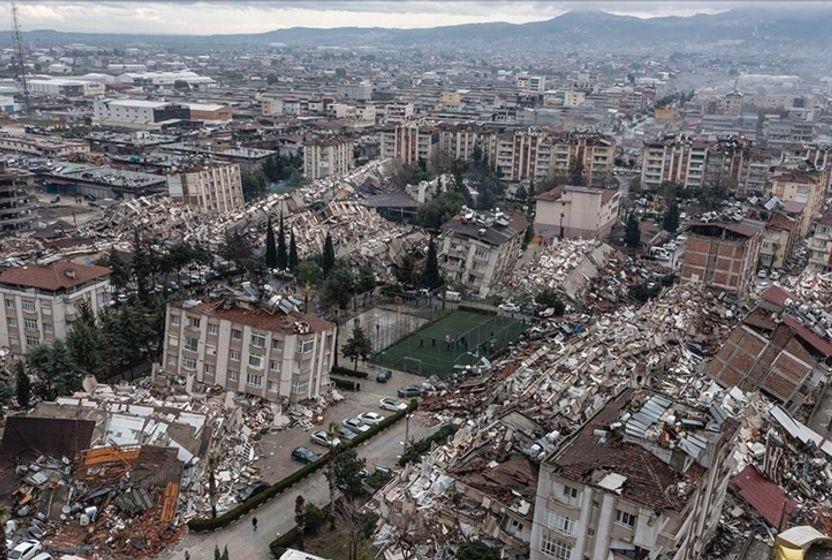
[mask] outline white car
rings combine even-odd
[[[32,560],[42,549],[42,543],[32,540],[28,540],[20,543],[11,550],[8,554],[8,560]]]
[[[331,437],[327,431],[323,430],[318,430],[310,434],[311,441],[325,447],[336,447],[340,445],[340,439],[336,437]]]
[[[358,417],[354,418],[349,418],[342,421],[342,425],[347,428],[357,433],[360,433],[368,431],[371,428]]]
[[[384,420],[384,416],[381,415],[374,412],[366,412],[361,414],[356,418],[365,424],[372,426],[377,425],[383,420]]]
[[[32,560],[53,560],[53,558],[49,553],[43,552],[33,558]]]
[[[391,411],[395,412],[405,410],[407,409],[407,405],[397,399],[390,397],[385,397],[379,400],[379,405],[382,409]]]
[[[520,306],[510,302],[499,304],[498,308],[503,311],[511,313],[520,312]]]

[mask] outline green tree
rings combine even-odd
[[[244,201],[251,202],[265,196],[267,189],[266,179],[262,172],[248,172],[242,174],[241,178]]]
[[[353,271],[344,264],[339,264],[330,273],[326,278],[321,290],[321,300],[324,305],[337,305],[342,309],[346,309],[355,291]]]
[[[294,517],[297,530],[297,546],[298,550],[303,551],[305,547],[304,544],[304,537],[306,530],[306,503],[302,495],[297,495],[295,502],[295,510]]]
[[[439,269],[436,246],[434,239],[431,238],[429,243],[425,266],[425,267],[420,280],[420,286],[431,289],[435,289],[441,286],[443,282]]]
[[[286,240],[283,215],[281,214],[279,224],[277,243],[277,267],[284,271],[288,265],[288,256],[286,244]]]
[[[674,202],[666,210],[663,219],[663,229],[671,233],[675,233],[678,230],[680,217],[680,213],[678,205]]]
[[[150,292],[154,267],[153,259],[149,245],[143,238],[142,233],[137,227],[133,232],[132,262],[133,276],[135,280],[138,294],[140,298],[145,299]]]
[[[37,373],[37,379],[33,386],[33,392],[43,400],[53,400],[58,396],[66,396],[81,388],[81,380],[68,348],[64,340],[57,339],[51,343],[43,343],[33,348],[27,352],[27,365]]]
[[[418,206],[416,220],[418,224],[430,229],[437,230],[446,222],[459,212],[462,207],[464,200],[463,196],[459,192],[453,191],[447,191],[442,193],[429,202]]]
[[[584,166],[582,160],[578,158],[576,158],[570,167],[570,181],[573,186],[582,186],[585,184],[584,173]]]
[[[356,289],[356,293],[362,293],[373,289],[376,284],[375,274],[372,268],[368,265],[365,264],[360,267],[359,272]]]
[[[348,448],[338,453],[334,460],[334,475],[336,488],[341,492],[343,496],[349,499],[362,498],[366,493],[363,483],[362,471],[365,466],[365,461],[357,455],[355,448]]]
[[[496,550],[481,541],[471,541],[461,544],[455,556],[455,560],[499,560],[499,556]]]
[[[297,272],[299,263],[299,259],[298,254],[296,241],[293,229],[290,229],[289,254],[288,252],[288,267],[292,272]]]
[[[110,282],[117,291],[122,292],[126,291],[131,279],[131,272],[130,267],[126,261],[115,248],[111,248],[107,257],[107,266],[111,269],[110,278]]]
[[[73,324],[66,338],[66,344],[72,361],[81,373],[94,375],[99,379],[111,370],[111,362],[110,347],[99,327],[88,303],[84,299],[79,305],[79,318]]]
[[[629,213],[625,227],[625,245],[630,248],[631,254],[634,254],[639,245],[641,237],[639,222],[638,218],[636,217],[634,213]]]
[[[363,329],[356,321],[352,334],[342,347],[342,353],[346,358],[353,359],[354,363],[354,369],[358,369],[358,363],[359,359],[366,359],[372,352],[372,342]]]
[[[337,518],[339,527],[343,528],[349,541],[348,560],[355,560],[357,556],[358,546],[367,533],[368,518],[363,514],[362,509],[366,496],[361,473],[364,468],[364,460],[358,457],[354,448],[350,448],[338,453],[332,461],[333,465],[332,474],[334,484],[343,496],[332,504],[333,518]]]
[[[214,560],[229,560],[229,554],[227,548],[227,547],[228,546],[224,547],[222,554],[219,549],[215,544],[214,556]]]
[[[307,284],[305,283],[315,284],[321,279],[321,267],[312,259],[307,259],[300,262],[297,267],[297,278],[300,283]]]
[[[226,233],[222,244],[219,249],[219,253],[222,258],[234,264],[238,272],[241,276],[258,274],[262,271],[263,263],[260,259],[255,258],[253,247],[247,239],[237,232],[233,233]]]
[[[327,233],[323,249],[321,265],[322,270],[325,277],[329,276],[330,272],[335,268],[335,253],[331,235]]]
[[[266,234],[265,263],[269,271],[277,267],[277,252],[271,216],[268,218]]]
[[[31,381],[25,369],[22,361],[17,361],[14,366],[15,373],[16,397],[19,406],[28,410],[30,404],[31,396]]]

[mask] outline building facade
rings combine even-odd
[[[402,165],[417,165],[421,159],[427,165],[433,159],[439,148],[439,130],[431,125],[422,125],[414,123],[384,127],[380,133],[380,154],[382,158],[390,158],[398,160]]]
[[[697,222],[689,226],[681,273],[682,281],[733,294],[741,297],[745,295],[757,266],[762,240],[763,223],[747,219],[740,222]]]
[[[32,174],[11,170],[1,170],[0,175],[0,234],[5,234],[33,229],[37,215],[38,203],[29,180],[33,178]]]
[[[820,216],[823,210],[828,182],[829,168],[807,170],[778,168],[771,179],[770,194],[777,197],[781,200],[804,204],[804,210],[801,218],[799,230],[801,237],[805,237],[809,232],[812,222]]]
[[[73,322],[78,316],[80,303],[84,300],[96,315],[109,305],[109,268],[83,265],[70,262],[59,261],[46,264],[35,264],[9,269],[0,274],[0,297],[3,301],[0,307],[0,347],[8,347],[15,358],[23,358],[28,351],[41,343],[65,338]]]
[[[493,284],[501,279],[513,266],[518,252],[522,246],[524,234],[528,224],[524,216],[518,212],[507,214],[500,212],[484,215],[478,214],[464,207],[461,212],[442,226],[442,233],[438,246],[438,260],[443,275],[450,284],[458,284],[479,297],[485,297],[490,291]]]
[[[344,175],[354,167],[354,142],[346,137],[328,137],[308,140],[304,142],[303,151],[303,172],[305,177],[310,180],[315,180],[323,177]]]
[[[558,237],[589,239],[602,239],[609,234],[617,220],[619,211],[620,193],[616,190],[564,185],[552,189],[535,197],[536,205],[534,225],[535,233],[547,239]]]
[[[209,213],[225,213],[242,207],[244,203],[240,167],[233,163],[207,162],[205,163],[195,163],[192,167],[167,176],[168,193],[172,199],[181,201]]]
[[[597,413],[568,441],[541,463],[529,556],[531,560],[573,560],[618,558],[691,560],[699,558],[716,530],[730,477],[732,442],[739,424],[713,411],[673,401],[667,396],[649,391],[626,389]]]
[[[167,305],[162,371],[165,375],[186,377],[208,385],[218,385],[226,390],[258,396],[271,401],[287,400],[296,401],[318,397],[329,385],[329,375],[336,353],[335,324],[294,310],[270,309],[263,304],[213,300],[204,302],[192,301]]]

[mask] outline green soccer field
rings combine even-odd
[[[510,318],[469,311],[456,310],[414,332],[373,356],[370,361],[383,366],[428,376],[433,374],[445,375],[453,371],[454,365],[463,365],[475,363],[478,359],[477,355],[490,357],[503,348],[525,330],[525,325],[520,321]],[[450,337],[450,344],[445,337]]]

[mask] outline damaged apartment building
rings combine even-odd
[[[672,558],[682,560],[699,558],[717,526],[729,478],[732,442],[738,426],[717,404],[707,408],[695,407],[652,391],[627,389],[610,402],[554,453],[542,462],[538,484],[530,551],[530,560],[571,560],[587,558],[642,559]]]
[[[168,304],[165,322],[165,349],[160,373],[164,376],[184,378],[191,387],[196,382],[208,385],[217,385],[227,390],[258,396],[270,401],[290,400],[295,401],[318,397],[329,386],[329,372],[333,364],[336,349],[334,324],[299,311],[299,301],[277,295],[265,296],[249,285],[244,285],[242,292],[216,291],[203,301],[191,300]]]

